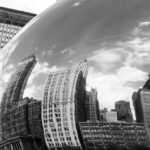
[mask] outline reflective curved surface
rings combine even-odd
[[[33,97],[39,99],[43,98],[44,87],[47,76],[50,72],[65,69],[73,64],[81,61],[84,59],[88,59],[89,68],[89,72],[87,80],[88,86],[98,87],[99,99],[101,107],[114,108],[114,101],[121,99],[130,100],[132,92],[142,86],[146,79],[149,71],[150,49],[149,51],[150,39],[149,40],[150,32],[150,2],[147,0],[99,0],[62,0],[46,10],[28,23],[0,52],[0,74],[1,72],[0,86],[1,96],[10,75],[18,62],[32,54],[36,54],[38,61],[29,79],[24,95],[25,96]]]

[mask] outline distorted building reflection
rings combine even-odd
[[[59,148],[67,146],[76,147],[82,147],[78,133],[78,123],[81,121],[85,121],[84,102],[84,97],[86,81],[87,67],[87,61],[84,61],[72,67],[72,68],[52,73],[49,75],[46,83],[44,95],[44,98],[42,102],[42,119],[45,139],[48,149],[55,148]]]
[[[0,144],[0,150],[5,149],[21,150],[25,149],[32,150],[34,149],[41,150],[46,148],[43,131],[41,115],[41,102],[31,99],[22,97],[25,89],[28,78],[37,61],[36,56],[32,55],[21,61],[16,67],[10,78],[6,88],[3,94],[3,96],[1,102],[1,119],[2,141]]]
[[[145,125],[146,130],[147,128],[147,132],[149,136],[150,139],[150,91],[149,89],[141,88],[143,89],[139,89],[138,92],[134,92],[132,96],[134,109],[135,109],[136,121],[142,123],[146,124]]]

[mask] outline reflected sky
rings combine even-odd
[[[89,90],[91,86],[97,88],[100,105],[100,108],[107,107],[110,109],[114,107],[114,102],[118,100],[126,100],[131,101],[132,93],[144,84],[150,71],[149,64],[150,60],[150,1],[148,0],[73,0],[62,0],[46,10],[29,22],[0,52],[0,71],[1,75],[0,84],[0,95],[2,95],[3,90],[11,73],[12,73],[17,63],[24,58],[32,54],[37,54],[38,62],[29,79],[27,87],[25,91],[24,96],[34,97],[42,100],[44,87],[47,76],[50,72],[62,70],[84,59],[87,59],[89,67],[87,81],[87,87]]]

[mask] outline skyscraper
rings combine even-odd
[[[42,105],[42,119],[45,139],[47,146],[49,149],[67,146],[72,146],[81,147],[81,144],[80,139],[78,133],[78,127],[77,125],[79,121],[85,120],[84,105],[85,84],[85,80],[87,72],[87,62],[85,61],[75,65],[70,69],[65,69],[67,70],[51,73],[48,77],[48,79],[46,84],[45,89],[44,97]]]
[[[0,150],[6,149],[13,150],[47,150],[47,148],[44,139],[44,134],[42,125],[41,112],[41,101],[38,101],[27,97],[18,102],[18,106],[17,107],[10,110],[5,113],[2,118],[2,140],[0,143]]]
[[[10,78],[6,88],[3,94],[2,101],[1,99],[2,110],[2,114],[6,112],[6,111],[18,106],[18,102],[22,100],[23,93],[29,76],[31,72],[37,61],[35,56],[33,55],[25,59],[21,62],[20,62],[16,68],[16,69]]]
[[[132,95],[132,99],[135,112],[136,120],[136,122],[143,123],[144,123],[144,118],[143,109],[141,97],[140,95],[141,95],[140,91],[142,90],[137,91],[139,92],[134,92]]]
[[[136,118],[137,122],[139,122],[144,123],[148,133],[150,139],[150,91],[149,89],[145,89],[144,88],[140,89],[137,93],[134,92],[132,97],[133,101],[134,108],[135,110]]]
[[[40,135],[42,135],[43,130],[42,126],[42,122],[39,122],[39,115],[41,114],[41,110],[39,106],[36,110],[32,108],[34,108],[40,104],[35,103],[29,104],[32,100],[28,99],[24,99],[22,98],[25,87],[29,76],[31,72],[37,61],[35,56],[33,55],[19,62],[11,77],[10,78],[6,88],[3,94],[1,105],[2,110],[1,111],[1,126],[0,124],[2,131],[2,141],[0,144],[0,149],[14,149],[17,144],[18,149],[21,150],[25,149],[32,150],[33,150],[35,146],[40,148],[37,150],[41,150],[45,147],[45,143],[42,139]],[[38,128],[37,135],[33,131],[33,126],[37,121],[36,127]],[[38,114],[38,117],[35,116],[35,112],[37,116]],[[32,114],[34,111],[34,115]],[[34,123],[32,122],[34,119]],[[41,145],[37,145],[40,144],[41,142]],[[44,133],[43,136],[44,138]]]
[[[4,47],[13,36],[16,35],[17,32],[27,23],[36,15],[31,13],[15,10],[2,7],[0,7],[0,49]]]
[[[121,101],[116,102],[115,104],[115,108],[117,112],[118,120],[123,121],[132,122],[133,120],[132,111],[131,113],[130,103],[126,101],[121,100]]]
[[[93,121],[101,120],[100,119],[99,104],[97,97],[97,90],[95,88],[91,88],[91,91],[86,91],[85,102],[85,108],[86,116],[86,120]]]

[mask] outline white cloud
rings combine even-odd
[[[12,64],[11,64],[7,66],[3,69],[2,75],[0,81],[2,85],[3,81],[5,83],[7,83],[11,75],[14,70],[12,69],[14,69],[14,65]]]
[[[31,97],[32,96],[36,98],[40,97],[41,99],[41,95],[43,95],[41,87],[42,85],[44,89],[44,86],[45,82],[43,82],[43,84],[39,86],[35,81],[36,78],[42,76],[40,75],[44,75],[46,80],[47,75],[51,72],[55,72],[56,71],[65,69],[66,68],[54,66],[50,67],[47,62],[40,63],[38,62],[31,73],[30,77],[29,75],[29,80],[28,80],[24,95],[27,96]],[[2,96],[2,94],[9,79],[14,70],[14,66],[12,64],[8,65],[5,69],[4,71],[3,69],[3,73],[0,79],[0,99]]]
[[[74,52],[71,48],[67,48],[63,50],[59,53],[63,54],[67,54],[70,55],[74,54]]]
[[[142,27],[150,25],[150,21],[142,21],[144,22],[140,22],[139,27]]]
[[[34,79],[40,75],[43,74],[49,74],[51,72],[55,72],[56,71],[66,69],[62,67],[52,66],[54,67],[49,67],[49,64],[47,62],[41,63],[37,62],[36,66],[34,67],[33,71],[32,71],[28,81],[28,84],[32,84]]]
[[[89,61],[93,61],[96,62],[97,66],[102,67],[100,68],[104,71],[108,71],[107,70],[111,69],[116,66],[116,63],[120,62],[121,58],[121,55],[115,52],[119,50],[117,49],[113,49],[109,50],[105,49],[101,49],[96,51],[95,51],[93,56],[92,56],[89,58],[88,59]]]
[[[76,3],[74,3],[73,6],[78,6],[82,4],[78,2]]]
[[[133,64],[137,66],[142,66],[146,64],[149,64],[150,58],[150,40],[144,40],[141,38],[138,38],[134,39],[130,41],[126,42],[123,44],[125,49],[127,49],[125,50],[129,52],[128,53],[125,63],[127,65],[133,65]]]
[[[128,45],[138,45],[142,43],[142,39],[138,37],[136,37],[131,40],[125,43]],[[124,47],[124,44],[123,45]]]
[[[43,97],[44,90],[45,84],[47,77],[50,72],[53,72],[66,69],[64,67],[60,67],[54,66],[50,67],[48,63],[44,62],[45,63],[40,63],[38,62],[31,73],[31,74],[28,80],[27,85],[25,89],[23,97],[29,96],[27,97],[33,97],[38,99],[42,99]],[[35,81],[37,78],[41,78],[41,77],[43,78],[39,80],[42,80],[42,83],[40,85]]]
[[[35,95],[36,90],[37,92],[36,85],[32,85],[32,86],[27,87],[24,92],[23,97],[27,97],[25,96],[29,97],[33,97],[33,95]]]
[[[150,25],[150,21],[143,21],[139,23],[134,29],[131,33],[131,34],[135,36],[144,35],[149,35],[149,33],[145,32],[144,31],[145,27],[149,26]]]
[[[129,66],[123,66],[125,67],[120,67],[122,68],[118,69],[117,74],[116,74],[119,80],[121,80],[118,82],[125,84],[123,83],[132,82],[142,81],[145,80],[147,77],[147,73],[140,70],[136,68]]]
[[[126,59],[124,63],[126,65],[143,66],[146,64],[149,64],[150,60],[150,37],[149,39],[150,35],[149,34],[145,34],[145,31],[140,29],[142,28],[140,27],[136,27],[136,30],[138,30],[138,32],[136,36],[132,33],[128,41],[122,42],[117,42],[116,45],[123,48],[124,49],[124,53],[126,53]]]
[[[132,103],[131,97],[133,92],[138,89],[134,89],[131,85],[130,87],[127,83],[131,83],[140,81],[144,81],[146,77],[147,73],[144,72],[138,69],[128,66],[124,66],[119,69],[118,69],[116,73],[110,74],[104,74],[101,72],[99,72],[92,67],[89,68],[89,71],[87,79],[88,87],[97,87],[98,93],[98,97],[100,104],[100,108],[107,107],[110,109],[115,107],[114,106],[115,101],[120,100],[128,100]]]

